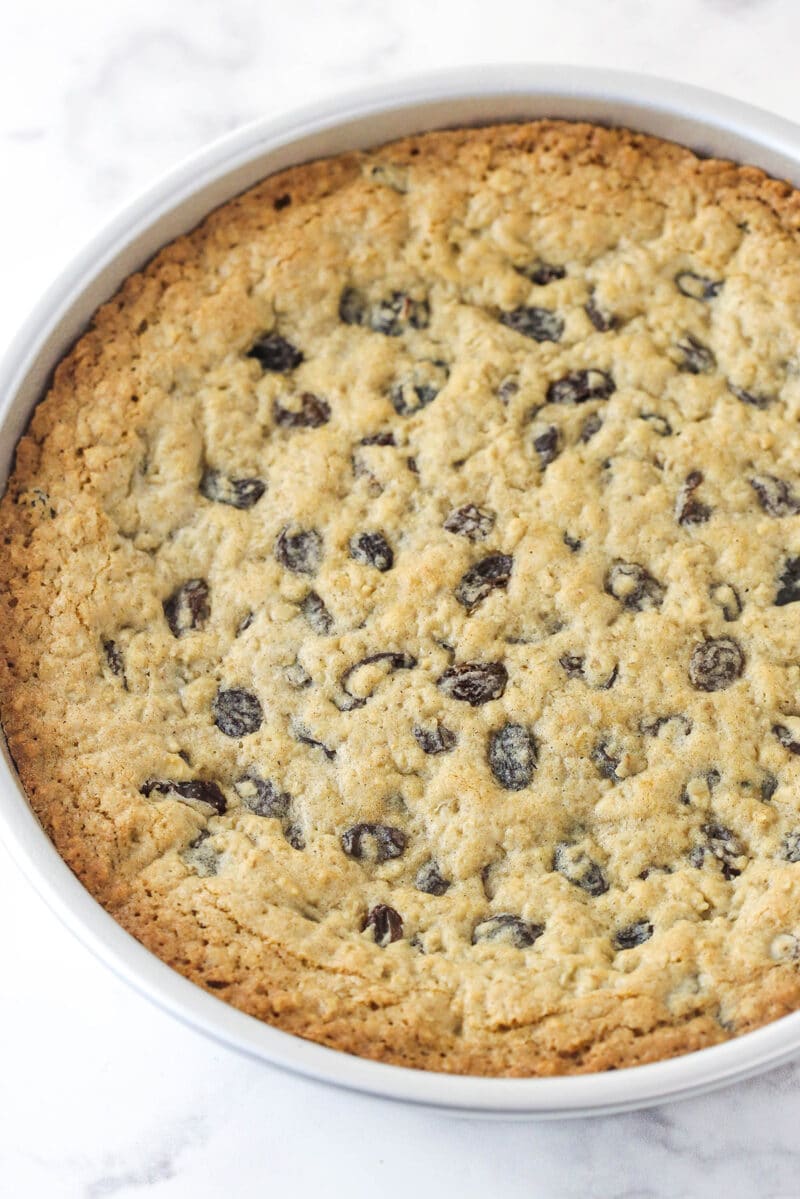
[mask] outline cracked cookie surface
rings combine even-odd
[[[598,1070],[658,1059],[724,1040],[800,1007],[800,358],[800,201],[787,184],[643,135],[557,121],[430,134],[282,172],[217,211],[128,280],[61,364],[21,443],[0,512],[0,715],[31,804],[68,864],[122,925],[183,974],[244,1010],[299,1035],[364,1056],[435,1070],[520,1075]]]

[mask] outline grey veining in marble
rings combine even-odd
[[[3,953],[0,968],[0,1193],[54,1199],[202,1199],[224,1195],[433,1196],[588,1199],[782,1199],[800,1195],[800,1064],[703,1098],[617,1118],[539,1125],[468,1123],[340,1094],[240,1058],[185,1029],[117,982],[56,923],[0,850],[0,905]],[[800,119],[796,61],[800,24],[798,0],[406,0],[281,0],[31,0],[4,11],[0,41],[0,344],[45,284],[111,211],[180,157],[246,120],[366,83],[440,66],[525,59],[608,65],[656,73],[714,87]]]

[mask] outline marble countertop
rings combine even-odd
[[[181,1026],[126,988],[74,941],[36,897],[0,847],[0,904],[3,954],[0,981],[0,1189],[10,1196],[55,1199],[130,1199],[143,1194],[172,1199],[258,1194],[429,1195],[628,1199],[790,1197],[800,1191],[800,1063],[700,1099],[624,1116],[540,1125],[458,1121],[335,1092],[243,1059]],[[669,76],[729,92],[800,121],[796,60],[800,15],[796,0],[492,0],[410,0],[391,6],[376,0],[111,0],[30,0],[4,13],[0,51],[0,350],[45,285],[110,212],[186,153],[246,120],[356,86],[439,66],[531,60],[616,66]]]

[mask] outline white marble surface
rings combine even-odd
[[[786,1197],[800,1194],[800,1063],[708,1097],[629,1116],[539,1126],[459,1122],[339,1094],[242,1059],[188,1031],[125,988],[71,939],[23,881],[0,848],[0,1194],[28,1199],[128,1199],[143,1194],[172,1199],[227,1195],[431,1195],[627,1199]],[[727,91],[800,120],[796,59],[800,25],[798,0],[407,0],[393,5],[365,0],[30,0],[4,9],[0,34],[0,348],[45,284],[109,213],[179,157],[245,120],[357,85],[436,66],[525,59],[609,65],[659,73]]]

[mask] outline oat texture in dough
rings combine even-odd
[[[65,860],[118,921],[175,969],[232,1004],[282,1028],[345,1051],[428,1069],[509,1076],[594,1071],[667,1057],[738,1035],[800,1006],[800,358],[800,201],[789,185],[639,134],[557,121],[432,134],[287,170],[226,205],[129,279],[63,361],[21,444],[0,513],[0,707],[6,735],[31,803]]]

